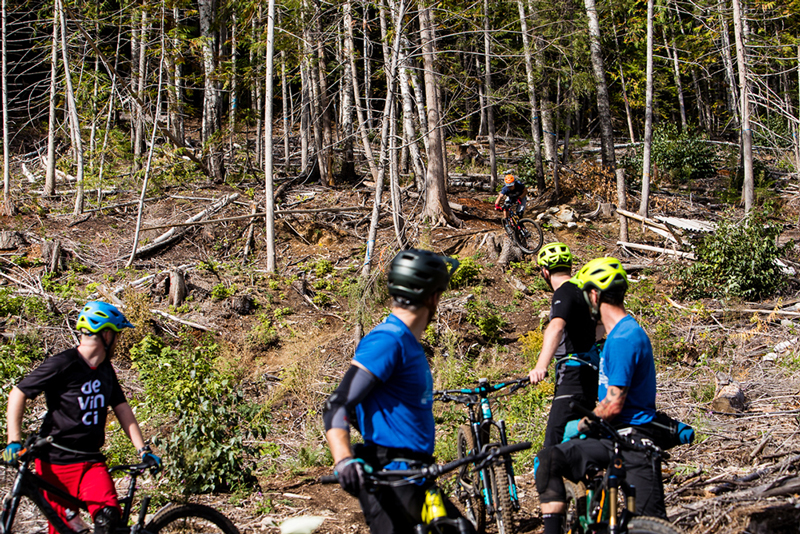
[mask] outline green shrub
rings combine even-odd
[[[2,414],[6,413],[8,395],[11,389],[33,368],[35,363],[44,358],[44,350],[37,337],[33,334],[19,333],[10,338],[0,337],[0,410]],[[0,435],[6,435],[6,417],[0,417]]]
[[[487,342],[494,342],[499,341],[502,330],[507,324],[507,321],[497,313],[497,307],[488,301],[481,299],[475,299],[467,303],[467,321],[474,325],[478,328],[480,334],[485,338]]]
[[[7,288],[2,288],[0,291],[0,317],[7,317],[20,315],[25,301],[23,297],[15,295],[11,289]]]
[[[532,152],[523,157],[517,167],[517,176],[519,180],[529,187],[537,186],[537,181],[535,161],[535,154]]]
[[[186,335],[179,347],[171,347],[155,336],[149,335],[130,349],[131,359],[144,385],[144,397],[140,405],[142,416],[159,419],[172,429],[167,436],[157,436],[153,443],[164,450],[164,473],[170,484],[181,492],[188,493],[228,490],[254,485],[255,479],[252,473],[254,449],[249,443],[266,434],[267,426],[259,406],[244,401],[243,394],[235,387],[233,376],[220,370],[218,364],[219,346],[207,339],[198,343]]]
[[[754,210],[743,222],[726,218],[719,222],[716,231],[702,236],[696,248],[697,262],[678,271],[677,277],[682,282],[681,293],[691,298],[713,297],[718,298],[734,297],[749,300],[755,300],[771,296],[787,285],[788,278],[776,263],[785,250],[791,249],[795,245],[791,241],[783,247],[777,247],[776,238],[781,231],[780,227],[767,221],[764,213]]]
[[[658,124],[654,130],[651,151],[652,164],[660,171],[667,174],[672,181],[681,182],[712,177],[717,173],[716,166],[717,157],[712,146],[704,137],[693,131],[685,130],[679,133],[677,125],[670,122]],[[626,174],[634,180],[642,176],[642,154],[639,149],[626,154],[621,160],[621,164],[626,168]]]
[[[211,293],[211,297],[215,300],[223,300],[229,297],[234,295],[236,290],[234,286],[226,287],[222,282],[212,288]]]
[[[277,331],[268,315],[264,314],[260,314],[257,318],[257,322],[250,332],[245,337],[245,341],[248,346],[259,349],[265,349],[275,344],[279,339]]]
[[[317,277],[322,277],[333,272],[333,265],[331,261],[327,259],[319,259],[313,266],[314,272]]]
[[[481,273],[482,267],[473,257],[467,257],[459,260],[460,264],[450,280],[450,288],[456,288],[465,287],[469,285],[477,279]]]

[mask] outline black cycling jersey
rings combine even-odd
[[[43,453],[40,459],[51,464],[66,464],[105,459],[100,451],[105,439],[105,427],[108,408],[124,403],[126,399],[110,361],[106,359],[93,370],[81,356],[75,347],[47,359],[22,380],[17,386],[31,400],[44,391],[48,410],[40,430],[41,436],[52,436],[56,445]]]
[[[522,197],[526,190],[526,186],[522,182],[515,180],[512,184],[508,184],[503,187],[500,193],[505,196],[508,197],[511,202],[515,202],[521,197]]]
[[[584,298],[582,291],[575,285],[569,281],[562,284],[553,294],[551,308],[550,319],[559,318],[564,320],[566,324],[562,339],[555,353],[556,360],[568,354],[589,352],[595,343],[596,320],[592,317],[589,307]]]

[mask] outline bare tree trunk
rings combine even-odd
[[[46,174],[44,190],[44,195],[53,195],[55,191],[55,141],[56,119],[56,88],[58,57],[57,51],[59,36],[59,20],[57,4],[54,10],[53,23],[53,35],[51,45],[51,76],[50,81],[49,104],[48,136]]]
[[[632,115],[627,92],[627,83],[624,74],[622,61],[619,57],[618,64],[621,84],[628,128],[631,143],[635,143],[635,138]],[[612,20],[612,25],[614,36],[614,40],[616,51],[618,56],[621,56],[619,46],[616,24]],[[613,10],[612,12],[612,19],[613,17]]]
[[[595,0],[584,0],[588,20],[592,68],[596,84],[597,94],[597,102],[600,125],[602,153],[602,164],[607,168],[614,170],[616,166],[614,147],[613,128],[609,98],[601,47],[600,30]]]
[[[361,138],[370,172],[374,180],[378,180],[379,172],[372,151],[367,129],[367,121],[362,110],[358,79],[356,73],[356,67],[353,43],[354,38],[353,34],[352,5],[350,0],[345,0],[343,8],[344,12],[345,39],[344,42],[345,54],[349,67],[346,74],[350,76],[350,85],[353,91],[353,98],[358,124],[357,128]]]
[[[627,210],[627,199],[625,179],[624,168],[617,168],[615,171],[616,176],[617,202],[618,207],[623,210]],[[621,214],[619,215],[620,231],[620,240],[628,242],[628,225],[627,218]]]
[[[705,131],[710,134],[712,133],[712,123],[710,115],[710,111],[704,101],[695,69],[693,67],[691,71],[693,87],[697,104],[698,112],[702,124]]]
[[[800,172],[800,128],[795,123],[795,136],[794,134],[795,144],[796,172]],[[798,115],[800,115],[800,43],[797,48],[798,78]]]
[[[80,124],[74,94],[69,63],[66,34],[67,29],[65,11],[61,0],[56,0],[61,19],[61,28],[62,62],[64,66],[67,94],[66,93],[67,104],[70,121],[72,139],[75,152],[77,166],[76,187],[76,194],[75,205],[73,215],[81,215],[83,211],[84,195],[83,187],[84,171],[84,163],[82,142]]]
[[[666,31],[663,26],[662,29],[665,48],[668,59],[672,60],[675,84],[677,93],[681,118],[682,131],[687,131],[688,125],[683,90],[680,73],[680,67],[677,48],[673,37],[671,47],[667,40]]]
[[[286,62],[285,51],[280,51],[281,67],[281,84],[282,106],[283,135],[284,145],[284,173],[288,175],[290,162],[290,136],[292,125],[290,118],[290,102],[289,89],[286,76]]]
[[[409,73],[411,83],[414,91],[414,95],[420,128],[427,157],[430,159],[429,150],[429,138],[427,130],[427,120],[425,110],[425,97],[423,91],[423,86],[419,76],[418,69],[411,69]]]
[[[183,112],[182,70],[181,51],[181,39],[177,35],[171,39],[171,53],[168,58],[168,71],[170,74],[170,105],[169,117],[172,135],[180,142],[179,146],[183,146],[185,139]],[[177,7],[173,7],[173,18],[176,26],[180,25],[180,9]]]
[[[437,94],[437,82],[434,63],[434,42],[432,13],[430,8],[425,6],[421,1],[419,14],[424,70],[427,111],[427,133],[429,137],[429,155],[426,184],[426,200],[421,219],[437,223],[447,223],[456,226],[460,226],[460,222],[452,212],[447,201],[446,190],[446,180],[444,158],[444,148],[440,131],[440,121],[439,100]]]
[[[652,136],[653,104],[653,30],[654,0],[647,0],[647,38],[646,81],[646,96],[645,119],[642,176],[642,193],[639,214],[645,217],[648,217],[648,208],[649,200]]]
[[[218,136],[214,135],[220,130],[221,122],[222,97],[217,78],[217,57],[215,53],[218,36],[218,31],[215,27],[218,6],[216,0],[199,0],[198,5],[199,14],[204,77],[204,91],[202,129],[202,138],[207,155],[207,166],[214,181],[220,183],[224,181],[225,175],[223,156],[220,149]]]
[[[721,53],[728,83],[729,90],[728,93],[728,105],[735,124],[740,124],[738,105],[739,97],[736,90],[737,84],[732,62],[728,23],[723,10],[723,3],[717,3],[722,30],[721,34],[722,38],[722,48]]]
[[[322,11],[321,0],[315,0],[316,18],[317,23],[316,27],[318,36],[316,42],[317,66],[317,82],[319,110],[321,116],[322,138],[322,152],[317,156],[320,164],[320,181],[330,186],[334,185],[332,162],[333,139],[332,132],[331,110],[328,103],[328,89],[326,77],[326,56],[323,40]]]
[[[155,149],[155,137],[158,130],[158,110],[160,110],[162,92],[159,90],[157,96],[156,109],[150,141],[150,147],[148,153],[148,157],[145,169],[141,192],[139,201],[136,226],[133,245],[130,256],[125,268],[131,267],[135,258],[138,245],[139,236],[141,228],[144,204],[152,163],[153,154]],[[162,84],[165,49],[164,14],[162,10],[161,31],[161,54],[159,63],[158,86],[160,88]]]
[[[97,197],[98,207],[102,206],[102,188],[105,165],[105,159],[112,119],[114,112],[115,97],[117,86],[117,69],[120,56],[120,49],[122,32],[118,32],[114,66],[112,77],[112,81],[108,105],[108,112],[106,118],[104,134],[102,148],[100,154],[100,158],[98,176],[98,184]]]
[[[402,143],[398,143],[397,133],[396,106],[392,104],[389,121],[390,126],[389,137],[390,142],[389,146],[390,188],[393,224],[398,245],[401,250],[405,249],[404,228],[404,221],[402,213],[402,206],[400,192],[400,184],[399,153]]]
[[[371,95],[371,66],[372,44],[368,31],[369,25],[368,19],[370,2],[363,2],[363,18],[362,22],[363,40],[363,53],[362,51],[364,66],[364,103],[366,110],[366,128],[369,133],[373,129],[373,117]]]
[[[266,61],[265,134],[265,194],[267,262],[266,270],[271,273],[275,272],[276,266],[276,259],[274,225],[273,161],[273,68],[275,0],[268,0],[268,19]]]
[[[261,63],[259,54],[254,54],[252,46],[251,48],[250,55],[250,63],[253,67],[254,72],[253,77],[255,87],[256,119],[255,159],[256,159],[258,168],[261,168],[263,160],[263,154],[262,150],[263,144],[263,126],[262,121],[263,117],[262,86],[262,80],[264,79],[260,74],[260,67]],[[251,24],[251,36],[252,42],[256,42],[256,21],[258,21],[258,26],[262,27],[262,4],[259,4],[258,12],[258,16],[253,18]]]
[[[749,213],[753,207],[754,199],[754,187],[752,141],[752,133],[750,127],[750,113],[748,73],[746,51],[742,28],[743,18],[739,0],[733,0],[733,6],[734,26],[739,76],[739,87],[741,102],[741,148],[744,171],[744,180],[742,193],[745,207],[745,213]]]
[[[488,134],[488,126],[487,111],[485,89],[485,85],[478,84],[478,98],[480,109],[480,119],[478,131],[478,136],[484,136]]]
[[[414,171],[418,191],[424,191],[425,169],[417,141],[416,132],[414,121],[413,99],[409,85],[409,79],[408,72],[409,66],[408,57],[406,51],[408,42],[404,39],[400,52],[399,78],[399,82],[403,104],[404,136],[408,145]]]
[[[517,0],[518,9],[520,17],[524,53],[529,100],[531,108],[531,127],[534,146],[534,157],[537,186],[540,195],[545,191],[545,182],[542,162],[540,122],[539,111],[537,107],[537,99],[534,79],[533,62],[530,39],[528,31],[527,18],[523,0]]]
[[[97,106],[98,99],[99,61],[99,57],[95,56],[91,108],[92,106],[92,117],[89,144],[89,151],[91,155],[89,162],[90,169],[93,169],[94,165],[94,159],[97,152],[96,147],[96,136],[97,122],[99,114]],[[96,34],[99,39],[99,25],[96,21]]]
[[[229,125],[230,135],[229,139],[230,161],[235,161],[235,139],[236,121],[238,81],[237,78],[237,33],[238,29],[236,12],[234,8],[231,14],[231,71],[230,76],[231,80]]]
[[[142,107],[144,99],[146,72],[146,57],[148,33],[147,29],[148,23],[148,18],[147,11],[142,8],[141,15],[140,37],[137,49],[139,53],[138,59],[137,80],[138,85],[137,89],[136,114],[134,145],[134,168],[136,172],[141,169],[144,140],[144,111]]]
[[[490,169],[491,174],[490,183],[490,188],[494,190],[497,183],[497,171],[495,141],[495,131],[491,76],[491,50],[489,12],[489,0],[484,0],[484,69],[485,81],[488,130]]]
[[[305,60],[301,60],[301,114],[300,129],[301,151],[301,173],[306,174],[308,170],[309,160],[309,149],[310,129],[312,120],[311,117],[311,97],[309,93],[309,87],[311,82],[308,70],[308,66]]]
[[[3,124],[3,168],[4,182],[3,180],[4,202],[3,211],[5,215],[9,216],[13,214],[14,210],[10,196],[10,175],[8,123],[8,104],[7,81],[7,49],[6,34],[7,30],[6,25],[6,1],[2,0],[2,21],[0,21],[2,28],[2,98]]]

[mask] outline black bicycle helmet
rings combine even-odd
[[[458,267],[459,262],[452,258],[441,256],[427,250],[414,249],[399,252],[392,261],[388,273],[388,289],[391,296],[405,299],[412,303],[420,303],[435,293],[445,291],[447,288],[451,277]],[[446,264],[450,265],[449,271]]]

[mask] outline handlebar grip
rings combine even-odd
[[[570,401],[569,405],[571,409],[583,416],[588,418],[592,420],[597,420],[597,416],[591,411],[579,404],[574,401]]]
[[[531,442],[519,442],[521,443],[512,444],[498,449],[498,453],[501,455],[511,454],[512,453],[531,448],[532,445]]]
[[[324,475],[319,478],[319,482],[322,484],[333,484],[338,483],[338,477],[335,475]]]

